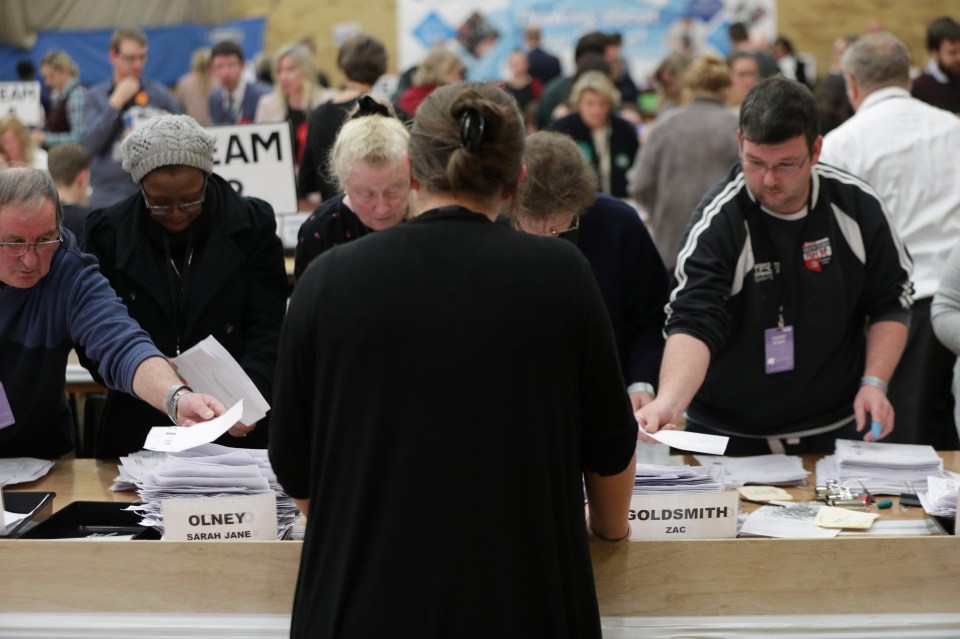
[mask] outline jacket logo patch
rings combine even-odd
[[[758,283],[766,281],[772,281],[777,273],[778,275],[780,271],[780,266],[779,262],[763,262],[761,263],[755,263],[753,271],[754,277],[754,281]]]
[[[824,238],[810,242],[805,242],[802,247],[804,264],[807,269],[816,272],[821,272],[823,267],[830,263],[832,255],[832,249],[829,238]]]

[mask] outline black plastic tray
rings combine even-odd
[[[123,502],[107,502],[77,501],[69,504],[21,536],[25,539],[80,539],[85,538],[133,535],[133,539],[160,539],[157,530],[139,525],[141,518],[139,514],[124,510],[131,504]]]
[[[56,495],[54,492],[4,491],[3,495],[4,509],[9,512],[28,515],[17,523],[7,526],[5,531],[0,529],[0,538],[5,537],[10,538],[19,536],[27,530],[50,517],[53,511],[53,500]]]

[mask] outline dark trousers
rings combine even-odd
[[[932,298],[925,298],[914,302],[908,340],[903,355],[889,384],[889,398],[895,410],[894,430],[884,441],[897,443],[928,444],[939,450],[956,450],[960,447],[953,414],[954,400],[951,390],[953,371],[956,356],[943,346],[935,336],[930,319],[930,309]]]

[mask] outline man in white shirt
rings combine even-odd
[[[890,384],[890,399],[896,412],[897,427],[892,440],[907,443],[928,443],[939,449],[957,449],[958,441],[953,422],[950,386],[954,356],[936,340],[930,322],[930,305],[948,255],[960,238],[960,164],[956,155],[960,145],[960,120],[947,111],[933,107],[910,96],[909,52],[905,45],[890,33],[874,33],[857,40],[842,56],[841,66],[855,115],[824,138],[820,161],[844,169],[871,184],[881,194],[893,226],[914,259],[915,299],[908,343]]]
[[[221,124],[249,123],[253,122],[259,98],[271,91],[270,87],[260,82],[248,82],[244,77],[244,55],[239,45],[232,41],[220,41],[211,48],[211,73],[221,84],[212,90],[209,97],[209,109],[214,123]]]

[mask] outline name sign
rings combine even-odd
[[[40,83],[36,81],[32,82],[0,82],[0,116],[5,116],[12,113],[25,125],[29,127],[38,127],[41,123]]]
[[[276,496],[272,493],[245,496],[213,497],[161,500],[166,540],[181,541],[226,541],[247,540],[268,541],[277,539]]]
[[[270,203],[276,214],[296,213],[298,209],[296,190],[295,165],[291,138],[290,125],[286,122],[213,126],[207,128],[216,138],[214,157],[214,172],[230,182],[240,195],[257,197]]]
[[[735,538],[737,531],[737,517],[739,506],[739,497],[736,491],[713,493],[633,495],[628,516],[631,529],[630,540],[703,539]]]

